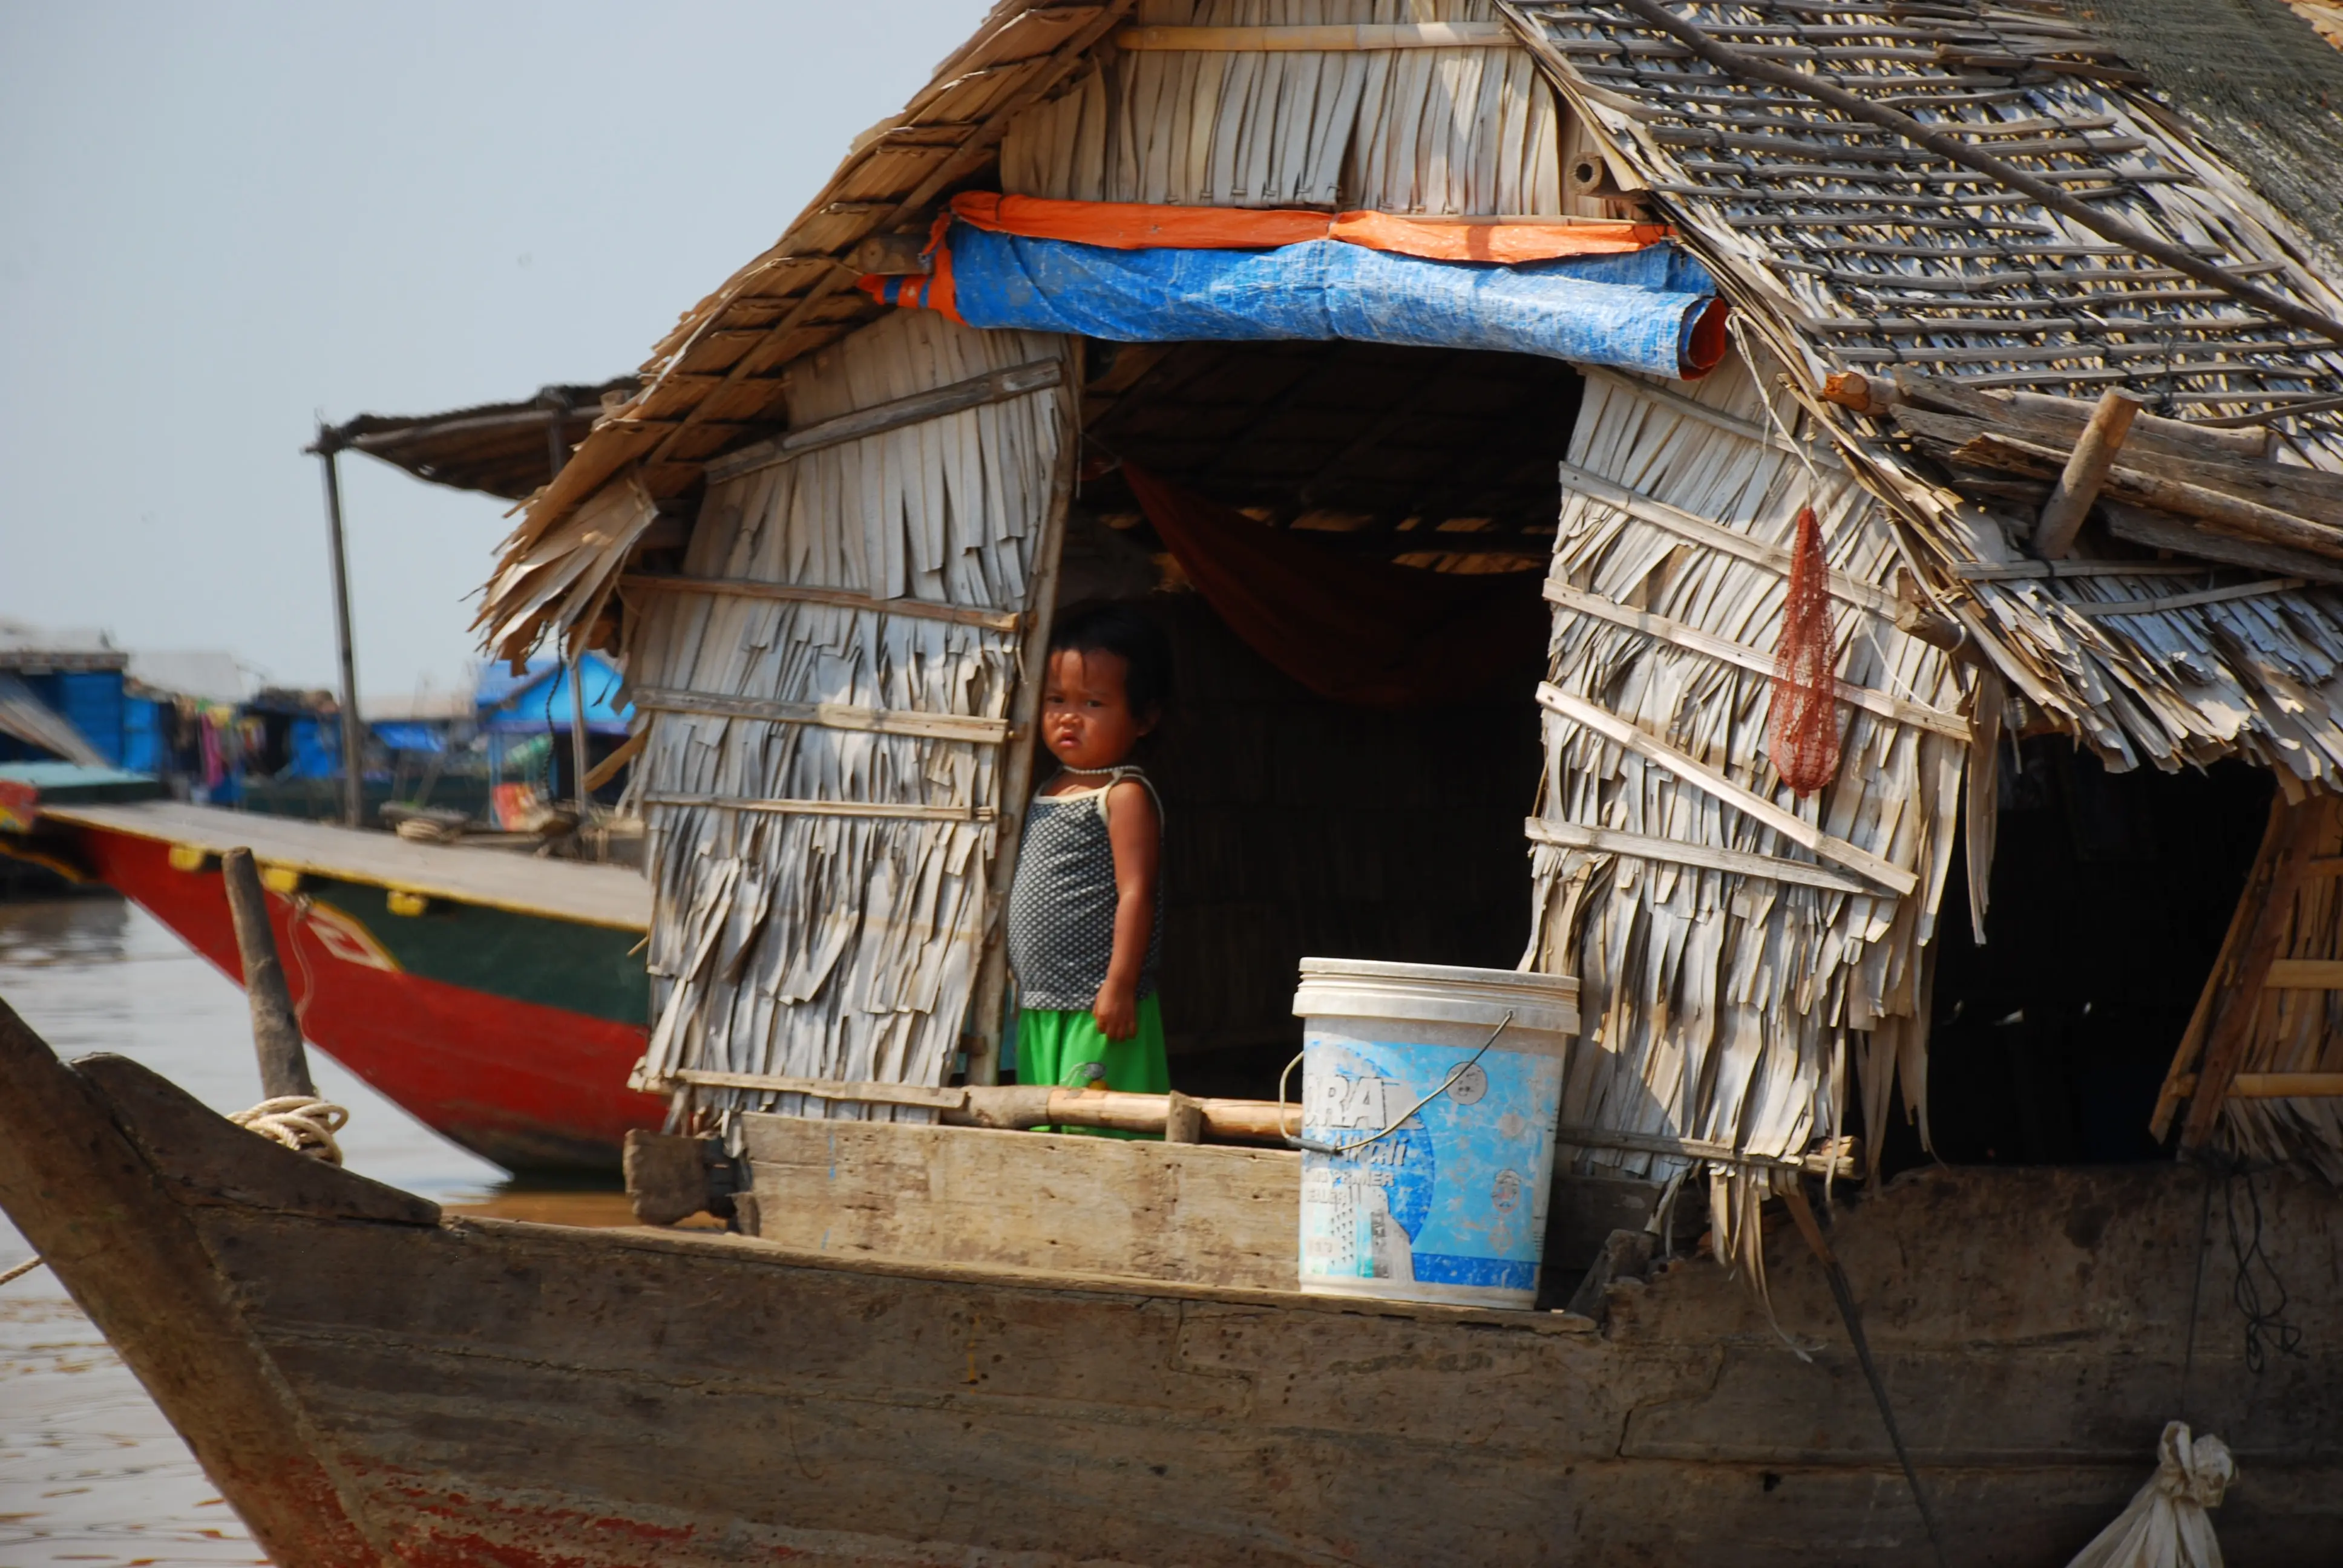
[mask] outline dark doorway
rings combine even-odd
[[[1929,1074],[1931,1126],[1939,1157],[1955,1163],[2097,1163],[2160,1157],[2146,1129],[2164,1075],[2213,966],[2261,838],[2273,786],[2268,771],[2231,761],[2205,771],[2112,773],[2063,739],[2044,737],[2000,749],[1997,840],[1985,946],[1972,940],[1966,885],[1956,872],[1939,922]],[[1899,1114],[1888,1131],[1890,1162],[1907,1165],[1925,1158]]]

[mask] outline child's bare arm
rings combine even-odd
[[[1142,784],[1126,779],[1112,785],[1108,799],[1108,834],[1113,856],[1118,899],[1111,955],[1105,980],[1094,999],[1093,1018],[1109,1040],[1127,1040],[1137,1033],[1138,985],[1152,935],[1160,856],[1160,819],[1151,793]]]

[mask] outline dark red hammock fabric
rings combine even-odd
[[[1836,711],[1835,662],[1828,582],[1828,564],[1815,512],[1809,507],[1800,509],[1772,690],[1768,726],[1768,754],[1781,778],[1802,798],[1829,785],[1838,770],[1841,747]]]
[[[1393,709],[1465,697],[1504,670],[1534,671],[1547,643],[1550,626],[1535,572],[1453,575],[1351,558],[1311,541],[1309,535],[1272,528],[1124,462],[1121,471],[1144,512],[1207,602],[1244,642],[1309,689],[1334,700]]]

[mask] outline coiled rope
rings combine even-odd
[[[350,1114],[346,1108],[313,1096],[275,1096],[227,1120],[297,1152],[306,1153],[339,1167],[344,1158],[335,1135],[347,1125]]]

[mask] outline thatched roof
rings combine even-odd
[[[1672,218],[1846,448],[1855,467],[1902,521],[1917,573],[1947,610],[1965,619],[2039,720],[2073,730],[2119,766],[2246,755],[2306,779],[2343,772],[2343,701],[2322,694],[2343,670],[2343,603],[2268,572],[2255,592],[2144,612],[2107,611],[2104,601],[2194,598],[2217,580],[2159,564],[2137,575],[2110,570],[2138,549],[2083,546],[2108,561],[2070,578],[2026,558],[2024,486],[1956,492],[1897,426],[1823,402],[1830,372],[1923,370],[1974,388],[2089,397],[2120,385],[2177,419],[2249,418],[2343,391],[2334,345],[2046,209],[2031,196],[1800,94],[1733,77],[1614,0],[1610,4],[1502,6],[1501,15],[1604,146],[1614,171]],[[693,489],[708,459],[787,424],[789,365],[870,317],[877,307],[850,286],[858,244],[924,223],[940,196],[997,180],[996,151],[1016,120],[1112,49],[1128,5],[1025,5],[1008,0],[899,115],[857,137],[840,168],[779,242],[685,316],[646,364],[642,391],[598,423],[561,477],[532,499],[481,623],[508,655],[535,642],[555,614],[528,585],[570,548],[546,535],[620,475],[631,499],[602,498],[620,524],[571,525],[578,538],[619,537],[647,506]],[[2097,210],[2331,317],[2343,308],[2309,239],[2152,95],[2157,84],[2045,0],[1947,3],[1928,7],[1696,5],[1688,14],[1718,40],[1881,104],[1959,125],[1960,136],[2089,202]],[[2334,415],[2279,418],[2283,462],[2343,471]],[[1164,3],[1137,20],[1187,21],[1188,5]]]
[[[1792,390],[1830,425],[1857,471],[1897,514],[1920,575],[2042,719],[2074,731],[2117,764],[2198,762],[2241,753],[2300,779],[2333,779],[2343,762],[2343,723],[2322,689],[2343,669],[2343,605],[2293,576],[2265,576],[2254,592],[2215,601],[2144,551],[2086,547],[2105,563],[2028,560],[2031,510],[2022,499],[1965,498],[1885,419],[1856,417],[1817,396],[1832,370],[1927,371],[1973,391],[2090,396],[2122,386],[2173,417],[2254,417],[2343,391],[2343,357],[2332,342],[2092,231],[2022,191],[1800,94],[1725,73],[1668,33],[1616,5],[1521,8],[1558,81],[1669,211],[1791,373]],[[2048,9],[1963,5],[1852,25],[1787,8],[1700,6],[1702,27],[1745,55],[1797,65],[1866,101],[1923,113],[2110,217],[2332,317],[2343,306],[2300,232],[2255,196],[2231,168],[2140,92],[2143,75]],[[2284,457],[2343,471],[2343,440],[2327,416],[2294,420]]]
[[[2150,74],[2157,95],[2177,109],[2274,203],[2328,248],[2330,261],[2343,261],[2343,6],[2330,1],[2290,5],[2281,0],[2067,0],[2074,18],[2119,48],[2127,61]],[[2336,47],[2320,48],[2322,35]]]

